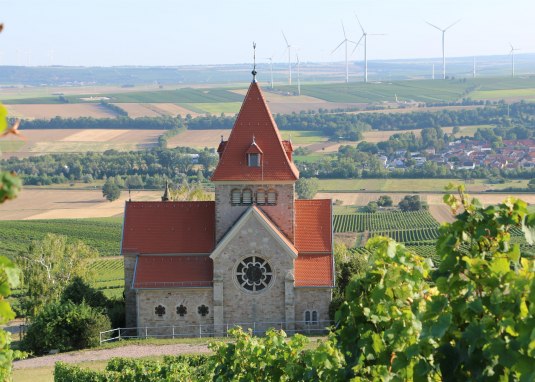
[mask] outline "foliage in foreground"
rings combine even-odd
[[[202,382],[210,380],[213,374],[209,362],[210,357],[203,355],[195,355],[193,356],[166,356],[163,361],[140,360],[119,358],[113,359],[108,363],[104,371],[98,371],[86,369],[60,362],[56,363],[54,371],[54,382],[101,382],[134,381],[152,382],[197,381]]]
[[[70,301],[65,301],[60,303],[53,303],[46,306],[43,311],[34,318],[21,344],[24,349],[32,352],[36,355],[44,354],[53,349],[61,351],[67,351],[87,348],[99,345],[99,333],[111,329],[111,324],[109,319],[101,309],[91,307],[84,302],[78,305]]]

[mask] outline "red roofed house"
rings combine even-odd
[[[215,188],[215,202],[171,202],[165,196],[161,202],[126,202],[122,247],[125,264],[127,327],[174,327],[177,335],[194,329],[198,334],[198,325],[219,330],[233,323],[283,323],[288,327],[317,325],[320,320],[328,320],[328,311],[334,279],[332,216],[331,200],[295,200],[294,186],[300,175],[292,159],[293,148],[290,141],[283,141],[257,82],[253,79],[228,140],[221,143],[218,149],[220,159],[212,178]]]

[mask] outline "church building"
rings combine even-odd
[[[302,200],[295,197],[295,186],[299,173],[292,159],[293,147],[291,141],[282,139],[253,71],[253,78],[228,140],[221,142],[218,149],[219,161],[211,179],[215,186],[215,201],[180,201],[142,202],[126,201],[122,242],[125,272],[126,319],[127,327],[161,328],[159,334],[167,335],[170,327],[177,336],[222,331],[227,325],[240,324],[246,327],[265,328],[272,326],[289,330],[309,328],[326,323],[334,280],[332,202],[326,199]]]

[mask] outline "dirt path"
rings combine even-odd
[[[196,344],[170,344],[168,345],[128,345],[121,347],[109,349],[96,350],[88,350],[51,355],[18,361],[14,362],[13,369],[22,369],[52,366],[59,361],[70,363],[78,363],[92,361],[107,360],[116,357],[135,358],[153,356],[188,354],[210,353],[211,352],[206,345]]]

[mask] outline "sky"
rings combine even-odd
[[[46,65],[119,66],[123,65],[164,66],[247,63],[252,61],[252,41],[257,42],[257,59],[263,63],[271,56],[274,62],[287,62],[288,56],[282,30],[292,46],[292,62],[297,51],[302,62],[331,62],[344,60],[344,48],[331,52],[343,39],[341,21],[345,26],[348,38],[357,41],[362,34],[355,17],[356,12],[367,33],[385,34],[381,36],[368,36],[368,59],[401,59],[441,57],[441,32],[428,25],[426,21],[443,28],[460,19],[446,34],[446,55],[452,57],[509,54],[511,42],[518,50],[517,54],[535,52],[535,0],[269,0],[83,0],[0,0],[0,23],[4,23],[4,31],[0,35],[0,65]],[[361,61],[364,50],[361,45],[350,58]]]

